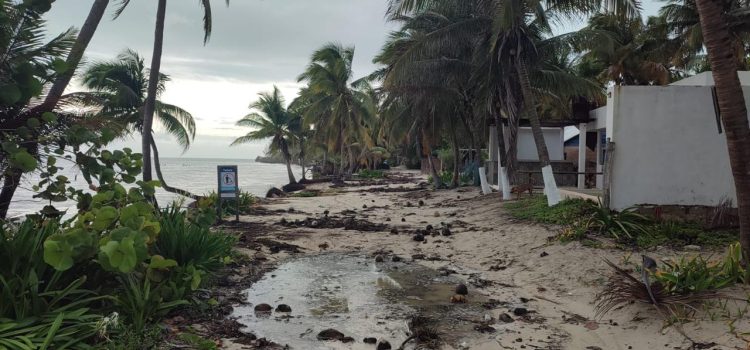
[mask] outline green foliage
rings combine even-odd
[[[583,225],[590,231],[611,237],[620,241],[632,241],[639,235],[648,233],[648,219],[644,216],[636,212],[636,208],[627,208],[621,211],[614,211],[604,207],[600,204],[594,207],[588,219],[583,222]]]
[[[258,198],[254,195],[248,192],[241,191],[238,198],[239,202],[239,214],[244,214],[249,213],[252,207],[258,202]],[[233,198],[232,200],[228,200],[222,201],[222,215],[227,216],[236,215],[238,205]],[[198,206],[207,209],[211,207],[215,214],[215,204],[218,199],[216,192],[212,190],[205,198],[205,202]]]
[[[211,341],[212,340],[205,339],[198,335],[191,333],[183,333],[179,335],[179,339],[187,345],[193,349],[200,350],[214,350],[218,349],[215,342]]]
[[[118,309],[126,319],[135,332],[140,332],[150,323],[165,315],[171,310],[178,306],[187,304],[187,301],[181,299],[173,300],[166,299],[162,293],[162,289],[158,287],[153,288],[149,278],[142,278],[134,274],[128,274],[119,278],[122,289],[115,297],[115,304]]]
[[[228,234],[211,232],[209,227],[189,222],[186,213],[174,207],[163,211],[160,219],[162,230],[154,246],[154,251],[164,257],[175,260],[181,266],[187,266],[191,265],[205,272],[215,272],[223,266],[224,259],[231,255],[231,250],[236,241],[234,237]]]
[[[293,193],[288,197],[308,198],[313,197],[317,197],[319,194],[319,192],[313,191],[301,191],[299,192]]]
[[[44,262],[42,256],[44,240],[59,231],[58,225],[52,221],[43,223],[32,220],[26,220],[17,227],[10,227],[0,222],[0,348],[17,349],[60,348],[67,345],[75,349],[87,348],[85,342],[97,333],[97,323],[102,317],[91,310],[91,306],[100,299],[94,292],[81,288],[86,280],[85,276],[76,278],[54,270]]]
[[[361,169],[357,175],[361,178],[370,179],[380,179],[385,177],[385,173],[381,170],[377,170]]]
[[[161,342],[164,331],[161,326],[152,324],[139,331],[135,331],[131,326],[117,332],[111,340],[104,344],[105,348],[109,350],[132,350],[155,349],[159,344]]]
[[[746,283],[748,279],[748,270],[741,264],[742,252],[739,243],[730,245],[723,260],[712,262],[700,256],[689,258],[682,257],[678,260],[664,261],[664,266],[656,271],[654,278],[664,286],[669,293],[683,295],[724,288],[737,283]]]
[[[533,196],[505,204],[505,207],[511,215],[519,219],[530,220],[537,222],[549,224],[567,225],[583,217],[591,214],[595,205],[593,202],[580,199],[565,199],[553,207],[549,207],[545,196]]]
[[[153,206],[146,200],[146,196],[152,196],[158,183],[137,181],[137,186],[127,190],[120,183],[133,183],[135,178],[140,172],[142,161],[142,156],[127,149],[123,151],[108,151],[94,152],[98,157],[83,155],[86,163],[84,176],[99,179],[99,185],[94,195],[71,188],[65,189],[66,177],[58,178],[57,182],[51,182],[44,177],[39,186],[48,186],[42,193],[49,198],[66,195],[77,200],[80,212],[71,226],[64,228],[62,232],[48,238],[44,244],[45,248],[44,255],[45,261],[57,269],[63,271],[72,267],[74,263],[97,257],[96,261],[106,270],[127,273],[133,271],[139,263],[143,262],[149,257],[148,252],[149,245],[155,241],[160,229]]]

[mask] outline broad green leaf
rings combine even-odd
[[[95,211],[95,216],[94,220],[92,224],[92,228],[97,231],[103,231],[112,225],[116,221],[118,217],[118,213],[117,209],[111,206],[105,206],[100,208]]]
[[[15,167],[23,171],[24,172],[28,172],[32,171],[36,168],[37,164],[37,160],[25,150],[21,150],[11,155],[11,164]]]
[[[65,241],[61,241],[48,239],[44,243],[44,261],[59,271],[65,271],[73,266],[73,262],[72,249]]]
[[[55,113],[49,112],[44,112],[41,117],[43,121],[49,123],[57,121],[57,117]]]

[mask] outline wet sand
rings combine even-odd
[[[551,238],[559,232],[559,227],[538,225],[513,219],[505,212],[499,194],[481,195],[477,187],[435,191],[418,186],[427,179],[415,173],[406,173],[411,179],[404,177],[394,183],[381,182],[332,188],[327,184],[309,185],[310,189],[321,191],[318,197],[269,199],[258,212],[265,215],[244,216],[232,229],[241,234],[239,250],[269,266],[277,266],[296,257],[327,253],[357,254],[374,258],[378,254],[397,255],[409,263],[450,272],[451,276],[467,282],[471,297],[498,300],[486,313],[493,317],[492,334],[472,330],[461,335],[461,344],[443,344],[443,349],[471,348],[475,349],[690,349],[694,345],[672,327],[667,327],[650,305],[635,304],[616,309],[601,319],[595,319],[593,301],[610,272],[603,262],[604,258],[627,267],[640,260],[639,252],[586,247],[577,242],[562,244]],[[743,306],[730,301],[726,308],[733,317],[696,314],[696,321],[684,325],[684,330],[696,342],[707,344],[703,349],[748,349],[742,333],[750,331],[748,318],[738,318],[730,328],[729,322]],[[424,234],[424,241],[414,241],[414,233],[427,227],[440,228],[450,225],[450,236]],[[662,248],[647,253],[658,260],[684,253]],[[362,347],[361,339],[355,339],[358,344],[323,343],[324,347],[339,349],[357,349]],[[496,321],[503,313],[511,316],[513,322]],[[513,308],[524,307],[529,313],[514,315]],[[731,292],[742,298],[746,293],[738,287]],[[229,348],[250,348],[244,345],[226,343]],[[277,331],[272,341],[284,345]],[[390,340],[395,349],[401,342]],[[268,303],[278,302],[269,295]],[[289,333],[289,339],[300,335]],[[286,326],[279,321],[280,329]]]

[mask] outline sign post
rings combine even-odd
[[[218,189],[217,214],[220,222],[222,219],[222,202],[226,199],[234,199],[237,205],[236,216],[236,221],[239,221],[239,198],[238,177],[238,172],[236,164],[229,166],[217,166],[217,173]]]

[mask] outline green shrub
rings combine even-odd
[[[209,227],[188,221],[185,212],[173,207],[163,211],[160,220],[161,231],[154,246],[154,252],[166,258],[175,260],[180,267],[192,266],[206,272],[214,272],[222,267],[224,259],[231,255],[232,248],[237,239],[228,234],[211,232]]]
[[[644,216],[637,213],[635,208],[627,208],[619,212],[606,208],[600,204],[595,207],[585,225],[590,231],[605,235],[613,238],[619,241],[634,241],[639,235],[648,233],[648,219]]]
[[[86,280],[85,276],[73,279],[70,273],[56,271],[43,261],[44,241],[50,236],[59,232],[59,226],[54,222],[40,223],[33,220],[27,220],[16,227],[11,227],[0,222],[0,349],[19,349],[60,348],[67,346],[76,349],[87,347],[86,342],[97,333],[97,324],[103,317],[90,309],[100,298],[92,291],[81,288]]]
[[[178,306],[187,304],[186,300],[179,299],[175,300],[166,300],[160,292],[160,288],[152,288],[150,279],[141,277],[134,274],[128,274],[118,278],[122,288],[115,297],[115,304],[128,323],[136,333],[143,331],[148,324],[157,320],[165,315],[171,310]]]
[[[361,169],[357,175],[362,178],[369,179],[378,179],[383,178],[385,177],[385,173],[381,170],[377,170]]]
[[[734,243],[728,249],[725,257],[722,261],[711,262],[701,256],[689,258],[682,257],[678,260],[663,261],[663,267],[658,269],[654,275],[655,279],[661,283],[669,293],[682,295],[724,288],[739,282],[746,283],[748,279],[748,272],[741,262],[742,253],[739,243]]]
[[[240,191],[237,199],[240,203],[236,203],[235,199],[226,200],[222,201],[222,212],[223,216],[227,216],[236,215],[239,207],[239,214],[244,214],[249,213],[253,206],[258,202],[258,198],[254,195],[248,192],[244,192]],[[216,205],[218,198],[217,192],[213,191],[206,195],[203,204],[201,207],[215,211]]]

